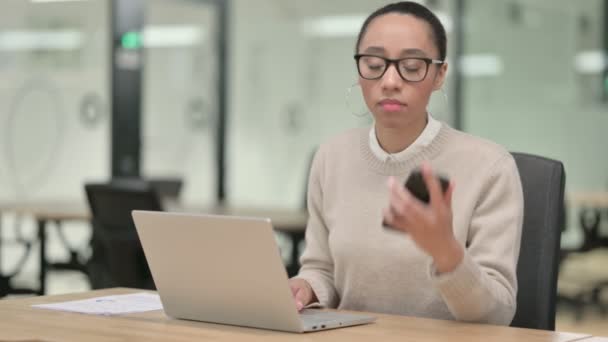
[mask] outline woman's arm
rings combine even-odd
[[[331,307],[336,307],[338,303],[338,296],[334,285],[333,270],[333,260],[331,256],[328,238],[328,228],[325,223],[323,215],[323,204],[322,177],[324,165],[323,158],[323,150],[319,149],[314,158],[311,169],[307,197],[309,216],[306,232],[306,247],[300,260],[302,266],[299,273],[295,278],[306,280],[313,290],[312,298],[317,300],[322,306]],[[302,303],[306,305],[310,303]]]
[[[467,245],[462,261],[453,271],[439,275],[433,264],[429,268],[431,277],[434,281],[449,309],[457,320],[505,325],[511,324],[516,308],[517,281],[516,271],[520,248],[523,219],[523,193],[518,171],[514,159],[509,154],[497,162],[490,170],[471,220],[467,240]]]
[[[391,195],[390,208],[385,210],[385,220],[393,226],[409,234],[416,244],[430,256],[432,261],[429,266],[429,277],[435,283],[450,311],[457,320],[483,322],[506,325],[510,323],[515,313],[517,285],[516,270],[519,253],[523,215],[523,194],[518,171],[512,156],[505,152],[504,156],[495,162],[480,181],[483,183],[468,229],[467,246],[463,246],[454,238],[451,203],[454,184],[451,184],[446,193],[442,193],[439,183],[433,175],[428,164],[423,165],[423,173],[431,198],[429,205],[422,204],[392,178],[389,182]]]

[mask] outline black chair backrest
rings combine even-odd
[[[183,180],[178,178],[152,178],[147,181],[149,181],[153,189],[155,189],[161,198],[166,199],[175,199],[179,198],[183,184]]]
[[[560,243],[562,228],[564,224],[564,202],[565,172],[562,162],[532,155],[520,153],[512,153],[518,168],[522,183],[524,199],[524,218],[519,261],[517,267],[518,288],[517,301],[517,310],[511,326],[538,329],[555,330],[555,311]]]
[[[89,276],[93,288],[100,288],[120,286],[142,288],[155,288],[150,273],[131,215],[132,210],[141,210],[162,211],[162,206],[157,192],[148,186],[128,184],[86,184],[85,188],[92,216],[93,234],[91,241],[93,254],[89,262]]]
[[[150,187],[157,192],[161,200],[175,200],[179,198],[183,185],[183,180],[179,178],[112,178],[111,184],[123,187],[138,189],[145,189]]]

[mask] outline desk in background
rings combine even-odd
[[[578,220],[576,228],[580,231],[583,237],[582,243],[579,247],[562,249],[561,263],[572,253],[583,253],[592,251],[597,249],[608,248],[608,231],[602,231],[602,227],[608,226],[608,192],[603,192],[572,192],[567,195],[566,202],[568,206],[577,210]],[[608,305],[601,302],[601,292],[608,288],[608,278],[595,280],[588,289],[583,291],[573,296],[569,296],[561,295],[559,299],[563,302],[574,306],[576,318],[578,320],[582,319],[584,307],[589,304],[597,307],[602,311],[608,310]]]
[[[601,236],[600,227],[604,221],[608,219],[608,192],[574,192],[568,194],[566,200],[568,206],[578,209],[579,223],[585,238],[581,250],[588,250],[599,247],[608,247],[608,236]]]
[[[80,202],[50,202],[0,203],[0,214],[9,212],[14,214],[33,217],[37,223],[37,235],[40,242],[40,249],[39,262],[40,266],[39,281],[40,286],[37,292],[40,296],[46,293],[46,278],[49,268],[70,269],[84,271],[84,267],[78,259],[78,252],[69,246],[70,260],[65,263],[50,263],[46,257],[46,231],[53,222],[60,229],[61,222],[74,221],[90,221],[90,214],[87,204]],[[289,265],[287,270],[290,275],[294,275],[298,269],[298,246],[304,237],[308,214],[303,210],[295,210],[264,208],[241,208],[229,206],[217,206],[207,207],[171,202],[166,202],[164,207],[167,211],[197,213],[258,217],[270,218],[276,231],[286,234],[290,239],[293,246]]]
[[[567,201],[571,204],[577,207],[599,207],[608,208],[608,192],[604,191],[598,191],[594,192],[572,192],[567,194]]]
[[[217,341],[393,341],[451,341],[455,342],[486,341],[566,342],[583,340],[591,335],[555,332],[427,319],[399,316],[372,314],[379,318],[374,324],[303,334],[287,333],[191,321],[177,320],[166,317],[162,311],[158,311],[120,316],[95,316],[32,308],[31,305],[89,298],[99,296],[133,293],[141,291],[125,289],[109,289],[75,294],[0,301],[0,340],[13,341],[90,341],[94,342],[115,341],[180,341],[184,342],[212,340]]]

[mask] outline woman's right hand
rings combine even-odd
[[[298,278],[293,278],[288,281],[293,296],[296,303],[297,310],[300,311],[306,306],[316,300],[316,297],[310,285],[306,280]]]

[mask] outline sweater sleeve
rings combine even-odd
[[[467,246],[463,260],[455,270],[446,274],[437,275],[432,264],[429,269],[431,277],[439,290],[452,315],[458,320],[504,325],[510,324],[515,314],[517,286],[516,270],[520,247],[523,218],[523,191],[517,167],[513,158],[510,154],[501,158],[490,170],[485,180],[470,223],[467,240]]]
[[[306,247],[300,260],[301,268],[297,277],[306,280],[311,286],[321,306],[335,308],[338,304],[338,297],[334,282],[334,265],[330,250],[328,238],[328,229],[323,216],[323,199],[322,180],[323,164],[322,150],[319,150],[316,154],[313,161],[309,178],[307,202],[309,214],[308,224],[306,230]]]

